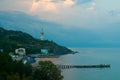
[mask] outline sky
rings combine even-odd
[[[120,42],[120,37],[119,35],[120,31],[120,0],[0,0],[0,10],[3,11],[19,11],[24,12],[32,16],[36,16],[39,19],[56,23],[63,25],[65,29],[84,29],[92,31],[96,34],[102,35],[103,38],[106,38],[102,41],[109,42]],[[119,40],[118,38],[119,37]]]
[[[120,18],[120,4],[119,6],[120,0],[0,0],[0,10],[11,10],[22,11],[29,14],[38,16],[40,18],[44,20],[46,20],[54,22],[73,27],[91,28],[100,28],[96,26],[100,24],[105,24],[113,22],[119,22]]]

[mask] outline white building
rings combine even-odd
[[[18,61],[22,60],[23,57],[21,56],[15,55],[14,53],[10,52],[9,54],[12,58],[14,62],[15,60]]]
[[[25,56],[26,54],[25,48],[19,48],[15,50],[15,53],[19,55],[20,56]]]

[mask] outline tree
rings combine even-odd
[[[6,53],[2,53],[1,55],[0,53],[0,80],[32,80],[30,78],[32,74],[32,67],[29,65],[24,64],[20,61],[13,61],[11,57],[7,54]]]
[[[25,76],[23,75],[21,79],[20,76],[18,73],[14,73],[16,74],[7,75],[7,79],[5,80],[31,80],[30,77]]]
[[[33,67],[29,65],[24,64],[20,61],[13,61],[9,55],[4,53],[3,53],[1,54],[0,55],[0,80],[62,80],[63,78],[63,76],[61,74],[61,70],[60,70],[55,66],[57,65],[55,65],[50,61],[41,61],[39,62],[39,66],[34,68],[35,67]]]
[[[5,80],[20,80],[20,77],[18,73],[15,74],[7,75],[7,79]]]
[[[61,74],[61,70],[60,70],[55,66],[57,65],[55,65],[50,61],[40,61],[39,63],[39,67],[36,68],[34,72],[33,78],[36,80],[62,80],[63,78],[63,76]]]

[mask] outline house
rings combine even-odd
[[[25,56],[26,54],[25,48],[19,48],[15,50],[15,54],[18,54],[20,56]]]

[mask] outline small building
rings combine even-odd
[[[35,62],[35,59],[33,57],[29,57],[27,56],[23,58],[22,57],[22,62],[25,64],[30,64]]]
[[[41,53],[44,55],[48,55],[48,49],[41,49]]]
[[[26,54],[25,48],[19,48],[15,50],[15,54],[18,54],[20,56],[25,56]]]
[[[17,56],[19,55],[12,53],[14,52],[10,52],[9,54],[14,62],[16,59],[16,61],[20,61],[23,57],[21,56]]]

